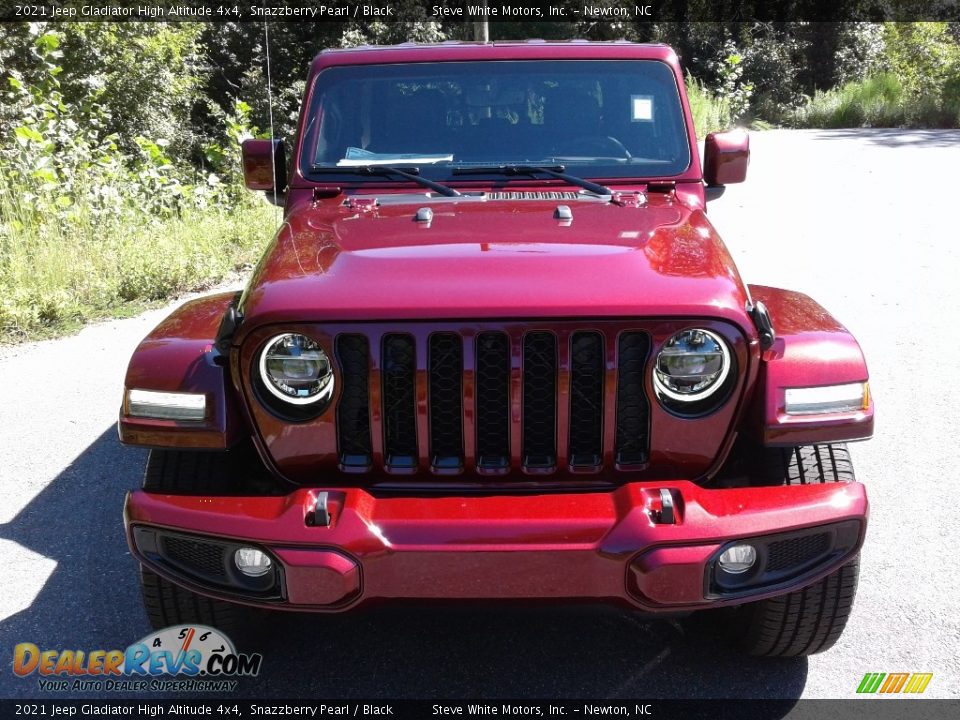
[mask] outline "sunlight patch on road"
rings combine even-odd
[[[0,595],[0,622],[30,607],[45,585],[58,565],[56,561],[34,552],[13,541],[0,538],[0,556],[4,557],[4,568],[0,576],[0,585],[4,590]]]

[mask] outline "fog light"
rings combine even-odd
[[[236,566],[240,572],[250,577],[261,577],[271,570],[272,562],[269,556],[258,549],[250,547],[242,547],[235,552],[234,559]]]
[[[734,574],[741,574],[747,571],[755,564],[757,556],[755,548],[751,545],[747,544],[739,544],[728,548],[719,556],[718,563],[720,569],[727,573]]]

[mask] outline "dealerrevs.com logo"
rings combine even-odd
[[[21,643],[15,646],[13,668],[15,674],[21,677],[38,676],[39,689],[43,691],[198,691],[221,692],[233,691],[237,685],[237,677],[258,675],[263,655],[238,653],[229,637],[214,628],[202,625],[172,626],[151,634],[123,650],[42,650],[33,643]]]
[[[920,694],[924,692],[933,677],[933,673],[866,673],[862,679],[857,689],[857,694]]]

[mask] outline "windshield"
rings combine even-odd
[[[690,152],[679,94],[672,70],[661,61],[606,61],[554,60],[420,63],[331,67],[318,74],[303,145],[302,166],[309,177],[322,176],[324,169],[379,165],[416,166],[422,176],[440,180],[452,178],[458,169],[490,167],[493,174],[501,165],[562,165],[570,174],[600,178],[637,177],[670,177],[684,172],[690,164]]]

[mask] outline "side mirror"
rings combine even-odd
[[[706,136],[703,175],[707,187],[723,186],[744,181],[749,163],[749,136],[746,131],[740,130],[718,133],[711,133]]]
[[[248,189],[264,191],[271,193],[274,189],[274,178],[276,178],[276,192],[281,195],[286,188],[287,177],[285,152],[282,141],[278,140],[254,139],[247,139],[242,144],[242,162],[245,185]]]

